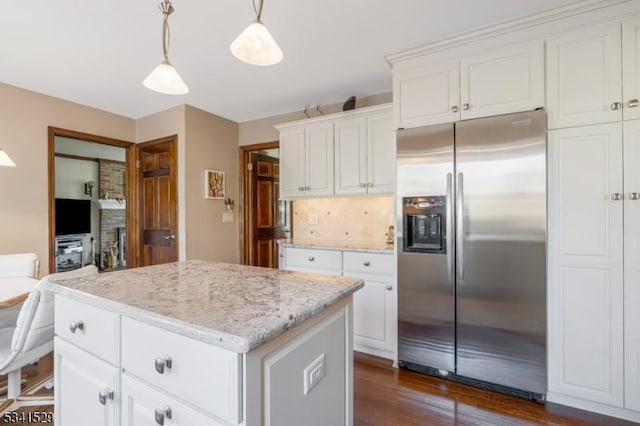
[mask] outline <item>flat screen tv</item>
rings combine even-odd
[[[55,236],[75,234],[83,234],[91,232],[91,201],[89,200],[55,198]]]

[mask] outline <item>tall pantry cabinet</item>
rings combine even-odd
[[[640,17],[588,27],[547,39],[547,93],[549,136],[549,358],[549,391],[552,400],[617,415],[616,409],[640,410],[640,119],[638,102],[640,83]]]

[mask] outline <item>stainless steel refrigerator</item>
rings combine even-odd
[[[397,131],[397,163],[399,364],[404,367],[539,400],[544,400],[546,389],[546,120],[544,110],[526,112]]]

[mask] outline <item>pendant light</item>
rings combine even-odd
[[[155,68],[143,81],[143,85],[149,89],[163,94],[180,95],[188,93],[189,89],[170,62],[168,57],[168,53],[170,38],[170,33],[168,21],[168,17],[175,10],[169,0],[164,0],[159,7],[164,16],[163,23],[162,39],[164,59],[162,63]]]
[[[0,147],[0,166],[6,166],[13,167],[17,166],[15,164],[5,152]]]
[[[255,21],[248,26],[230,45],[230,49],[233,55],[242,61],[250,64],[264,66],[277,64],[282,60],[283,54],[281,50],[270,33],[261,21],[261,17],[263,6],[263,0],[259,0],[260,2]]]

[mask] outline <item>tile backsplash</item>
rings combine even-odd
[[[376,197],[364,197],[321,199],[297,200],[292,202],[292,215],[293,229],[292,236],[296,238],[359,241],[384,242],[389,225],[393,224],[393,196],[378,196]]]

